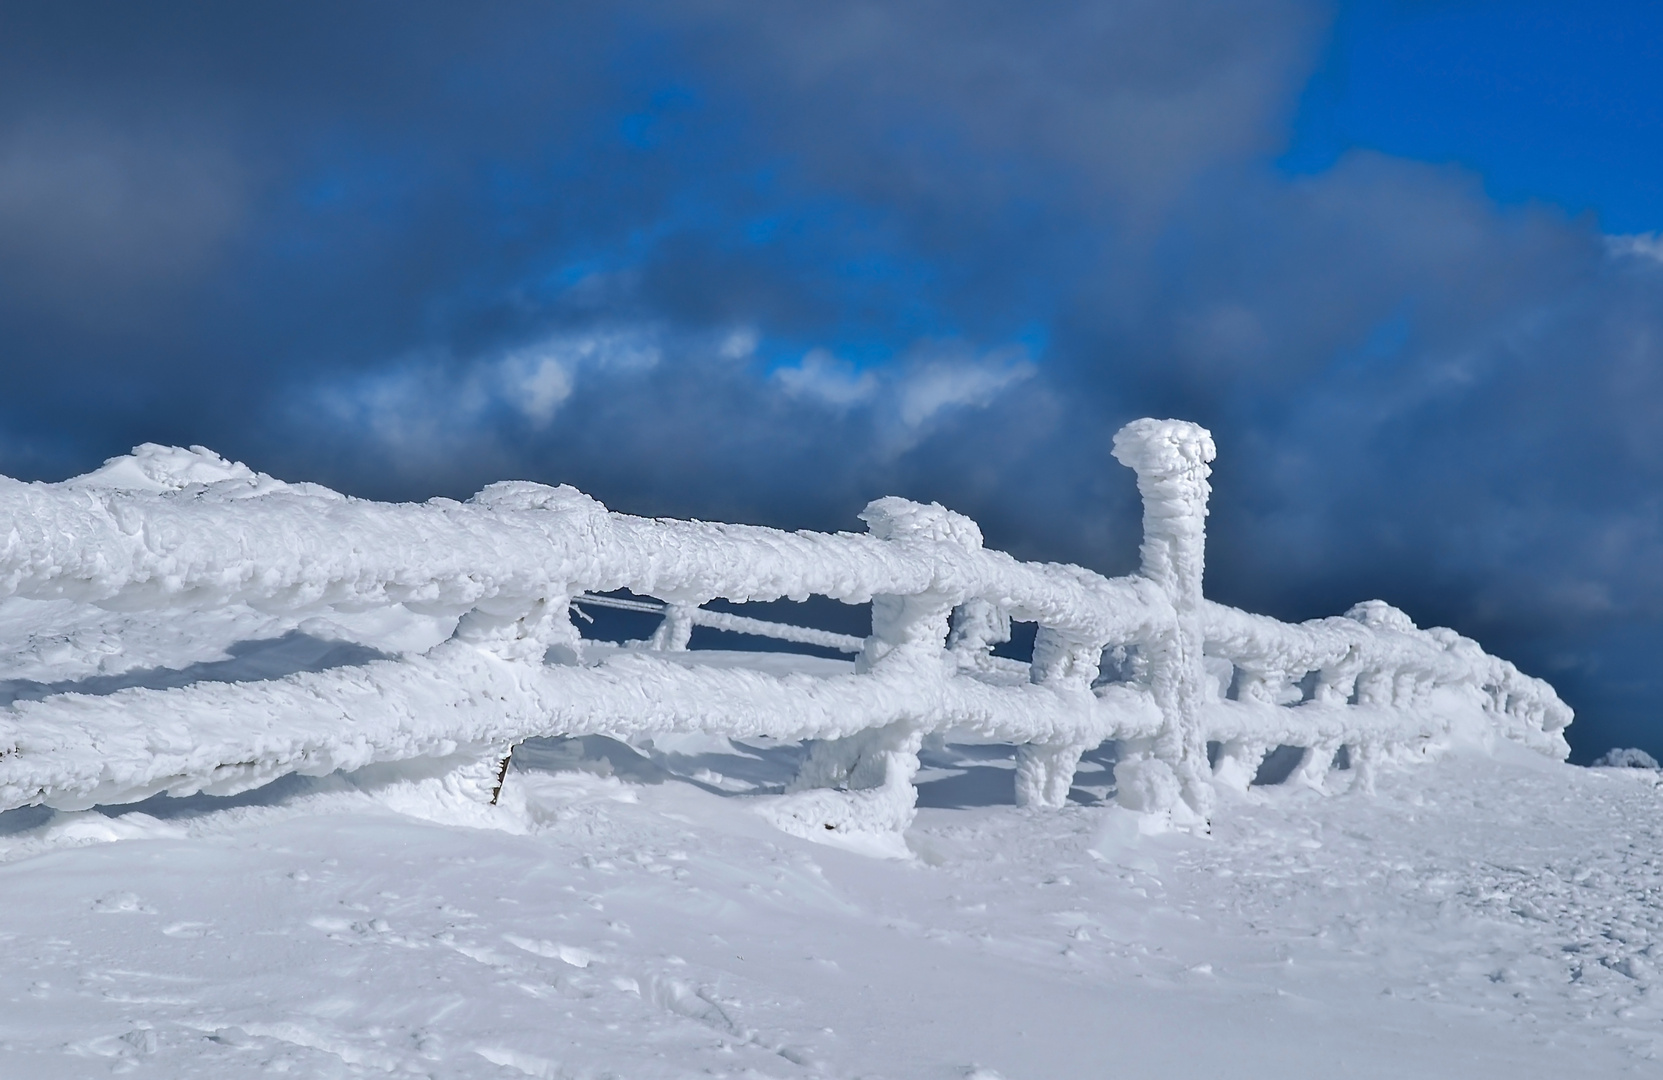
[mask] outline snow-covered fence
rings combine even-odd
[[[0,808],[40,803],[69,809],[169,793],[235,793],[289,772],[315,775],[422,758],[445,789],[494,800],[511,746],[527,737],[603,733],[629,738],[676,732],[815,740],[795,784],[767,809],[788,830],[888,830],[910,820],[920,741],[928,734],[1018,744],[1017,801],[1060,806],[1084,750],[1120,739],[1116,798],[1131,809],[1198,823],[1211,814],[1216,786],[1246,787],[1271,747],[1305,747],[1297,779],[1320,785],[1342,748],[1366,788],[1379,760],[1417,754],[1461,728],[1507,736],[1562,758],[1571,714],[1550,688],[1449,630],[1422,630],[1378,600],[1339,617],[1291,625],[1208,602],[1201,594],[1211,437],[1193,423],[1139,420],[1116,435],[1115,457],[1135,471],[1145,508],[1141,572],[1113,580],[1073,565],[1026,563],[985,547],[976,523],[941,507],[885,497],[865,508],[866,534],[824,534],[615,514],[575,489],[518,482],[492,484],[466,503],[378,504],[275,480],[202,451],[147,446],[61,485],[0,481],[0,615],[26,605],[33,619],[208,622],[192,646],[207,660],[255,626],[266,637],[295,628],[380,648],[386,660],[262,681],[48,696],[0,710]],[[852,667],[779,672],[777,666],[706,663],[686,646],[696,625],[859,653]],[[871,606],[871,634],[863,639],[702,609],[714,598],[740,603],[815,596]],[[584,640],[571,616],[575,604],[659,610],[663,622],[651,639],[620,649]],[[59,675],[110,672],[136,664],[108,634],[60,638]],[[1038,624],[1031,664],[993,656],[1014,618]],[[627,590],[663,605],[602,595]]]

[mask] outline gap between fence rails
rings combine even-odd
[[[859,654],[865,646],[865,638],[829,631],[697,608],[687,608],[687,616],[692,624],[718,630],[818,646],[847,653]],[[636,612],[665,615],[679,607],[671,604],[582,594],[572,597],[571,604],[584,604]]]

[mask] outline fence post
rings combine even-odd
[[[984,598],[970,597],[952,611],[947,646],[959,669],[986,670],[993,668],[992,648],[997,644],[1008,642],[1011,636],[1010,617],[1003,610]]]
[[[507,661],[540,666],[551,649],[561,650],[574,659],[581,657],[583,639],[570,617],[570,587],[558,595],[535,597],[496,597],[484,601],[461,617],[452,638],[440,648],[459,643],[473,647]],[[460,796],[470,801],[496,805],[501,801],[509,774],[509,765],[515,742],[506,742],[488,748],[485,753],[463,762],[439,778],[442,796]]]
[[[1127,762],[1127,780],[1140,810],[1179,809],[1149,805],[1148,793],[1176,788],[1189,810],[1205,819],[1212,809],[1213,796],[1201,715],[1204,673],[1201,611],[1210,466],[1216,451],[1209,431],[1191,422],[1145,418],[1129,423],[1114,436],[1114,457],[1135,472],[1143,505],[1142,574],[1166,592],[1176,613],[1174,623],[1148,643],[1151,692],[1163,715],[1163,725],[1152,746],[1154,760],[1170,768],[1178,783],[1147,775],[1155,762]]]
[[[693,612],[698,605],[669,601],[665,606],[663,620],[648,640],[650,648],[662,651],[686,651],[689,645],[693,624]]]
[[[917,796],[913,781],[918,771],[924,726],[915,718],[843,738],[816,740],[782,801],[770,813],[776,824],[790,833],[819,836],[821,830],[846,833],[901,832],[913,821]],[[872,602],[872,631],[856,664],[858,672],[913,670],[924,678],[945,679],[958,665],[945,649],[951,613],[960,597],[926,591],[915,595],[876,595]],[[871,501],[860,516],[874,536],[885,541],[919,540],[953,543],[978,551],[984,542],[977,523],[936,504],[920,504],[893,496]]]
[[[1015,802],[1020,806],[1059,808],[1065,805],[1080,758],[1093,744],[1065,742],[1027,743],[1018,746],[1015,780]],[[1092,682],[1099,672],[1103,643],[1082,641],[1061,633],[1050,627],[1042,626],[1037,629],[1030,670],[1030,681],[1088,695]]]

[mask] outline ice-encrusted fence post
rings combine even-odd
[[[693,624],[693,612],[699,605],[686,603],[670,602],[665,607],[662,622],[648,640],[651,648],[664,651],[686,651],[689,645]]]
[[[1064,805],[1080,758],[1092,746],[1076,742],[1022,744],[1018,747],[1015,780],[1015,801],[1020,806],[1059,808]],[[1053,628],[1042,626],[1037,630],[1030,669],[1030,682],[1055,686],[1086,694],[1099,671],[1104,643],[1086,641],[1065,634]]]
[[[1018,744],[1015,777],[1015,800],[1018,806],[1061,808],[1066,801],[1080,758],[1092,745],[1076,741]],[[1037,628],[1029,681],[1088,695],[1099,671],[1103,646],[1044,626]],[[1003,610],[984,598],[972,597],[955,609],[948,646],[960,668],[988,670],[993,667],[992,645],[1010,640],[1010,618]]]
[[[1201,712],[1205,671],[1203,660],[1202,591],[1210,466],[1217,450],[1209,432],[1193,422],[1145,419],[1126,424],[1114,437],[1114,458],[1135,472],[1144,509],[1140,572],[1166,593],[1175,612],[1175,621],[1146,644],[1151,692],[1164,717],[1160,731],[1148,745],[1131,747],[1115,771],[1119,801],[1132,809],[1146,812],[1176,810],[1179,796],[1190,811],[1204,820],[1213,808],[1213,796]]]
[[[1247,735],[1222,741],[1212,773],[1215,785],[1241,793],[1247,792],[1273,744],[1264,738]],[[1281,704],[1281,697],[1287,686],[1287,673],[1265,657],[1246,659],[1237,656],[1234,660],[1234,698],[1241,702],[1254,702],[1275,707]]]
[[[570,588],[560,594],[535,597],[498,597],[480,603],[460,618],[452,639],[439,648],[460,644],[472,647],[504,661],[540,666],[551,648],[562,648],[574,656],[581,656],[582,640],[570,617]],[[463,753],[461,763],[440,777],[441,786],[448,794],[495,806],[503,794],[515,742],[506,742],[483,748],[475,757]]]
[[[790,831],[898,832],[911,823],[918,797],[913,784],[923,737],[920,722],[904,720],[848,737],[816,741],[787,793],[792,797],[775,815],[776,822]],[[958,665],[945,649],[951,614],[959,597],[926,591],[913,595],[875,595],[872,602],[872,631],[857,662],[857,671],[911,670],[924,680],[945,679]],[[961,544],[976,551],[984,541],[977,523],[936,504],[919,504],[894,496],[872,501],[860,515],[874,536],[889,541],[912,539]]]
[[[972,670],[988,670],[994,665],[992,650],[995,645],[1011,640],[1011,623],[1008,613],[983,597],[970,597],[953,610],[947,646],[960,668]]]
[[[483,599],[460,617],[452,637],[432,651],[470,647],[501,661],[539,669],[551,654],[569,663],[582,661],[583,639],[571,617],[572,584],[548,582],[531,594],[499,594]],[[564,514],[592,526],[608,512],[600,502],[569,487],[552,488],[524,481],[506,481],[487,486],[470,500],[473,505],[502,511],[549,511]],[[461,763],[439,777],[445,794],[497,806],[504,793],[512,754],[516,741],[461,750]]]

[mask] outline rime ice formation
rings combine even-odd
[[[1155,821],[1204,828],[1219,785],[1245,789],[1272,747],[1304,748],[1290,782],[1320,786],[1343,749],[1364,789],[1382,763],[1417,758],[1450,739],[1506,737],[1562,759],[1571,712],[1548,687],[1447,629],[1419,630],[1404,613],[1373,600],[1338,617],[1291,625],[1208,602],[1202,592],[1211,436],[1185,421],[1136,420],[1115,436],[1114,456],[1134,471],[1145,506],[1141,571],[1113,580],[1076,566],[1023,562],[985,547],[977,524],[938,505],[879,498],[864,510],[867,534],[826,534],[618,515],[573,488],[498,482],[465,503],[379,504],[276,480],[202,450],[146,446],[64,484],[0,482],[0,626],[13,628],[14,669],[44,684],[144,667],[147,653],[126,653],[107,613],[169,627],[175,663],[216,660],[232,642],[299,630],[380,650],[384,660],[253,683],[208,683],[89,696],[60,692],[0,709],[0,809],[38,803],[65,809],[138,800],[155,793],[235,793],[289,772],[313,775],[420,758],[452,770],[455,790],[481,797],[511,746],[529,736],[603,733],[638,739],[672,732],[819,740],[796,782],[764,806],[773,821],[802,835],[891,835],[912,819],[920,741],[928,734],[1018,745],[1017,801],[1037,807],[1062,805],[1083,751],[1120,739],[1119,802]],[[712,663],[686,648],[695,624],[859,653],[853,665],[811,671]],[[865,640],[702,609],[713,598],[743,603],[815,595],[872,607],[872,631]],[[617,650],[585,641],[571,618],[573,602],[660,611],[664,622],[651,639]],[[1039,624],[1031,664],[992,656],[1014,619]],[[662,605],[595,595],[626,589]]]
[[[1138,800],[1158,800],[1135,808],[1147,811],[1179,808],[1165,796],[1171,789],[1161,771],[1172,770],[1188,814],[1204,820],[1212,806],[1212,787],[1207,772],[1206,734],[1201,715],[1205,677],[1202,585],[1210,463],[1217,454],[1209,432],[1197,425],[1181,421],[1144,419],[1128,424],[1114,436],[1114,457],[1136,473],[1143,506],[1142,574],[1158,585],[1172,605],[1174,618],[1140,646],[1147,652],[1148,687],[1164,718],[1156,739],[1135,744],[1117,767],[1137,773]]]
[[[1598,758],[1592,763],[1594,767],[1619,768],[1635,768],[1656,770],[1660,767],[1658,761],[1645,751],[1634,748],[1613,748]]]

